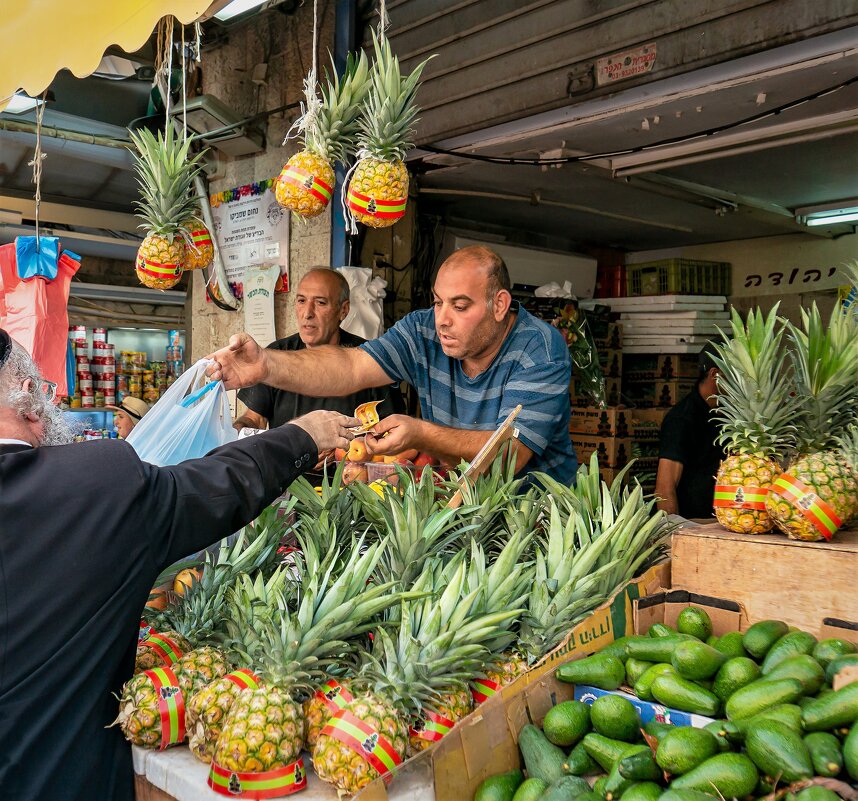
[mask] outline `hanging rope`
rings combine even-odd
[[[172,48],[174,24],[173,16],[169,16],[159,21],[156,38],[156,80],[161,86],[165,105],[166,125],[170,124],[171,83],[172,75]]]
[[[312,63],[310,71],[304,82],[304,90],[305,102],[301,102],[301,113],[285,134],[282,145],[286,144],[289,140],[296,137],[311,127],[321,108],[321,101],[318,96],[317,89],[317,62],[318,40],[318,0],[314,0],[313,7]]]
[[[33,167],[33,182],[35,186],[35,221],[36,253],[40,252],[40,211],[42,163],[46,156],[41,149],[41,136],[43,117],[46,105],[47,93],[47,88],[43,93],[36,112],[36,144],[33,158],[27,165]]]
[[[183,124],[183,142],[186,142],[188,134],[187,127],[187,95],[186,80],[187,74],[186,59],[185,28],[183,24],[181,27],[181,55],[182,79],[181,84],[182,102]]]
[[[386,4],[386,0],[380,0],[379,6],[380,22],[380,32],[383,33],[386,31],[389,25],[389,19],[387,13]]]

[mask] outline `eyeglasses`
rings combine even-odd
[[[42,392],[44,393],[48,401],[51,402],[55,400],[57,393],[57,384],[53,382],[49,381],[43,381],[41,387]]]

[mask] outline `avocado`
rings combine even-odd
[[[843,725],[850,725],[858,719],[858,683],[853,683],[818,698],[802,710],[802,721],[806,731],[829,731]]]
[[[761,666],[762,672],[764,676],[768,675],[775,667],[786,659],[801,654],[810,654],[817,644],[817,639],[809,633],[801,631],[787,633],[775,642],[766,654]]]
[[[844,763],[848,774],[853,781],[858,781],[858,724],[853,724],[849,733],[843,743],[842,751]]]
[[[588,755],[606,772],[610,772],[616,762],[618,762],[630,747],[629,743],[612,739],[596,733],[592,732],[584,736],[582,742],[583,746]]]
[[[590,792],[589,784],[583,779],[579,777],[570,775],[565,775],[552,782],[540,797],[540,801],[570,801]]]
[[[853,665],[858,665],[858,653],[854,654],[846,654],[836,657],[830,661],[825,670],[825,680],[827,684],[833,684],[834,677],[842,668]]]
[[[655,679],[652,685],[652,694],[654,698],[664,705],[679,710],[709,716],[715,716],[720,708],[720,701],[714,694],[691,681],[674,674],[663,674]]]
[[[840,796],[831,790],[820,786],[811,786],[800,791],[795,797],[795,801],[841,801]]]
[[[706,760],[715,755],[721,750],[717,738],[709,730],[684,726],[677,727],[659,742],[655,757],[655,761],[660,768],[668,773],[675,775],[685,774]]]
[[[803,686],[804,695],[815,695],[823,685],[825,678],[824,670],[818,661],[808,654],[799,654],[780,661],[766,676],[767,681],[784,678],[794,678],[799,680]]]
[[[625,645],[627,656],[654,663],[669,663],[674,649],[680,642],[686,641],[690,638],[679,635],[674,636],[652,637],[629,637]]]
[[[662,793],[663,789],[659,784],[649,781],[636,783],[623,794],[624,801],[658,801],[659,797]]]
[[[600,652],[592,656],[572,661],[560,666],[556,672],[556,676],[559,680],[570,683],[588,685],[606,690],[615,690],[622,684],[625,678],[625,666],[616,656],[605,655]]]
[[[767,776],[790,783],[809,778],[814,775],[813,766],[809,750],[799,733],[783,723],[773,720],[762,720],[749,726],[745,740],[745,751],[757,767]]]
[[[791,728],[799,734],[803,733],[802,718],[802,708],[796,704],[779,704],[763,710],[750,718],[745,718],[732,722],[743,739],[750,725],[763,720],[775,720]]]
[[[539,728],[531,724],[527,724],[520,731],[518,737],[518,743],[527,773],[529,777],[537,777],[549,784],[565,773],[564,766],[567,760],[565,752],[560,748],[550,742]]]
[[[640,745],[635,750],[631,750],[617,762],[617,768],[620,775],[635,782],[654,781],[661,779],[662,775],[655,761],[651,748],[647,745]]]
[[[744,633],[742,642],[745,649],[755,659],[762,660],[770,648],[783,636],[788,633],[789,628],[785,622],[774,620],[765,620],[754,624]]]
[[[697,790],[685,789],[675,789],[672,787],[661,795],[659,801],[712,801],[714,795]]]
[[[513,801],[517,790],[524,780],[521,770],[516,769],[508,772],[489,777],[482,782],[477,789],[474,796],[474,801]]]
[[[837,737],[828,732],[813,732],[806,735],[803,739],[808,748],[816,775],[826,777],[836,777],[842,771],[844,762],[841,744]]]
[[[620,760],[618,760],[609,773],[604,786],[605,794],[604,796],[606,801],[614,801],[622,796],[624,792],[635,784],[635,781],[626,778],[620,774],[618,767]],[[626,754],[631,753],[634,749],[645,748],[649,748],[646,746],[628,746]]]
[[[518,787],[511,801],[539,801],[549,785],[541,779],[534,777],[529,777]]]
[[[690,635],[705,643],[706,639],[712,634],[712,622],[710,617],[704,609],[694,606],[689,606],[681,611],[677,620],[676,628],[679,633]]]
[[[802,684],[796,679],[785,679],[771,680],[762,679],[753,682],[738,690],[729,697],[725,705],[726,712],[728,719],[733,720],[752,717],[765,709],[779,704],[795,702],[802,694]]]
[[[643,728],[645,732],[648,736],[653,738],[657,741],[664,737],[667,733],[675,728],[673,725],[652,719],[645,724]]]
[[[858,647],[851,642],[837,638],[830,638],[819,641],[812,651],[812,655],[820,664],[825,669],[831,661],[839,656],[858,652]]]
[[[625,663],[626,675],[626,684],[632,688],[643,673],[655,663],[645,661],[634,658],[628,658]]]
[[[582,776],[599,772],[599,765],[595,762],[591,758],[584,747],[583,741],[580,741],[570,752],[564,765],[564,772],[573,775]]]
[[[732,750],[732,744],[727,735],[727,721],[717,720],[706,724],[703,729],[711,733],[715,738],[718,745],[719,751],[723,752]]]
[[[658,663],[651,666],[638,680],[634,686],[635,693],[641,700],[652,701],[653,699],[651,691],[652,683],[657,677],[666,673],[676,673],[675,669],[671,663]]]
[[[671,663],[679,674],[686,679],[695,680],[703,680],[714,676],[727,660],[726,655],[701,641],[691,640],[686,642],[679,643],[675,648],[671,657]]]
[[[624,662],[627,658],[625,650],[625,643],[629,636],[623,636],[616,639],[611,643],[600,651],[598,653],[604,656],[613,656]]]
[[[748,654],[743,645],[743,636],[741,632],[735,631],[726,633],[717,639],[715,643],[709,643],[718,650],[725,654],[729,659],[739,657],[747,657]]]
[[[671,790],[696,790],[712,794],[713,790],[724,798],[743,798],[754,790],[758,782],[759,774],[752,761],[744,754],[722,753],[711,757],[687,773],[671,781]]]
[[[759,665],[749,658],[740,656],[729,659],[721,665],[714,679],[712,691],[723,703],[736,691],[756,680],[761,676]]]
[[[590,717],[590,706],[579,701],[570,700],[561,702],[548,710],[543,721],[543,731],[549,742],[562,747],[570,747],[578,743],[591,728]]]
[[[663,637],[675,636],[678,632],[674,629],[662,623],[653,623],[647,631],[647,636],[656,638]]]
[[[636,707],[627,699],[617,695],[604,695],[595,700],[590,709],[590,719],[593,729],[598,733],[606,737],[631,743],[640,740],[640,733],[641,721]]]

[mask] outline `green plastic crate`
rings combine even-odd
[[[727,263],[677,258],[626,266],[626,287],[628,296],[642,296],[672,294],[691,295],[729,295],[731,290],[731,265]]]

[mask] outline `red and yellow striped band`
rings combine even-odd
[[[159,633],[152,631],[146,639],[140,643],[138,647],[150,649],[156,653],[163,661],[165,666],[169,666],[180,659],[184,653],[173,640]]]
[[[346,710],[339,710],[329,721],[321,733],[340,741],[371,765],[379,775],[384,775],[400,764],[402,760],[391,744],[380,734]]]
[[[261,685],[261,681],[258,676],[248,669],[240,668],[227,674],[223,677],[229,680],[241,689],[258,689]]]
[[[170,745],[182,742],[185,738],[185,709],[183,695],[174,672],[166,667],[143,672],[151,680],[155,689],[161,723],[161,739],[160,750],[164,750]]]
[[[718,508],[751,509],[764,511],[766,497],[769,492],[768,488],[738,485],[715,485],[714,506]]]
[[[213,245],[210,232],[206,229],[195,231],[191,231],[190,234],[193,244],[198,247],[203,246],[209,246]]]
[[[350,186],[347,193],[347,206],[353,212],[373,216],[380,219],[398,219],[403,216],[406,208],[407,198],[388,200],[373,198],[356,191]]]
[[[182,270],[181,265],[164,264],[148,259],[138,258],[136,267],[139,271],[154,278],[178,277]]]
[[[280,174],[279,180],[290,184],[299,188],[302,188],[325,205],[330,201],[332,194],[332,187],[322,180],[308,171],[298,167],[287,165]]]
[[[306,789],[307,779],[303,759],[299,757],[297,761],[282,768],[261,772],[237,772],[228,770],[212,761],[207,782],[209,787],[216,793],[227,796],[249,799],[266,799],[284,796]]]
[[[410,733],[418,738],[433,742],[436,742],[444,737],[455,725],[454,721],[441,715],[425,709],[422,715],[421,721],[417,728],[412,727]]]
[[[471,685],[472,697],[476,703],[481,704],[497,693],[500,689],[501,685],[494,681],[483,678],[479,678],[472,681]]]
[[[835,532],[841,527],[842,522],[831,507],[812,490],[790,475],[784,473],[775,480],[770,491],[779,495],[798,509],[801,514],[818,530],[826,540],[830,540]]]
[[[328,710],[333,714],[344,707],[353,700],[352,694],[338,682],[332,679],[327,682],[314,694],[317,699],[323,701]]]

